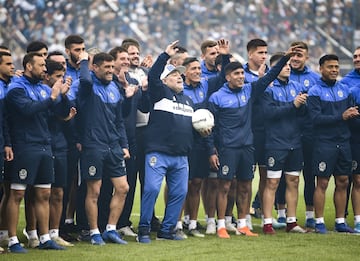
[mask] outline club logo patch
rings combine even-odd
[[[307,87],[310,85],[310,81],[307,79],[305,79],[304,82],[304,86]]]
[[[115,96],[111,91],[109,94],[110,101],[111,99],[112,101],[115,100]]]
[[[45,90],[41,90],[40,93],[40,95],[44,98],[46,98],[47,94]]]
[[[358,164],[357,161],[353,160],[352,163],[352,169],[353,171],[357,169],[358,168]]]
[[[229,167],[226,165],[225,164],[222,168],[222,173],[223,175],[227,175],[229,171]]]
[[[245,104],[246,100],[246,97],[247,96],[243,95],[242,94],[241,99]]]
[[[324,172],[326,169],[326,163],[324,162],[320,162],[319,165],[319,170],[320,172]]]
[[[345,95],[343,93],[340,89],[338,92],[338,96],[341,98]]]
[[[25,180],[27,177],[27,170],[25,169],[21,169],[19,172],[19,177],[21,180]]]
[[[273,167],[275,164],[275,159],[273,157],[269,157],[268,160],[268,165],[269,167]]]
[[[149,163],[151,167],[154,167],[157,161],[157,158],[154,156],[153,156],[149,159]]]
[[[97,171],[95,166],[90,166],[88,171],[90,176],[94,176],[96,174],[96,170]]]
[[[296,91],[293,89],[291,89],[290,92],[291,96],[294,97],[296,96]]]

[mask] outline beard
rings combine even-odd
[[[77,64],[78,60],[78,58],[76,58],[71,52],[70,54],[70,59],[73,64]]]

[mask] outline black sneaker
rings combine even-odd
[[[88,230],[81,230],[78,237],[77,238],[78,241],[90,241],[91,239],[90,235],[90,231]]]
[[[161,223],[159,219],[157,217],[153,217],[151,221],[151,232],[157,232],[159,231],[161,227]]]

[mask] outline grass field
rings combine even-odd
[[[207,236],[202,239],[192,238],[182,241],[155,241],[156,234],[152,235],[153,241],[147,245],[136,243],[134,238],[126,238],[130,244],[124,245],[107,244],[101,247],[91,245],[85,242],[76,243],[75,247],[69,248],[65,251],[50,251],[30,250],[27,255],[5,254],[0,254],[0,260],[84,260],[190,260],[194,261],[199,260],[356,260],[360,256],[359,243],[360,237],[356,235],[349,235],[332,232],[326,235],[319,235],[314,233],[302,234],[290,234],[278,229],[276,236],[266,236],[261,233],[260,219],[253,219],[254,230],[261,234],[256,238],[250,238],[232,235],[230,239],[220,239],[215,236]],[[333,182],[330,184],[327,195],[325,220],[329,230],[333,231],[334,219],[334,210],[332,200]],[[304,203],[302,194],[303,182],[301,180],[301,187],[298,210],[298,223],[304,225]],[[139,192],[137,192],[132,219],[136,227],[139,219]],[[156,212],[159,216],[163,214],[163,197],[161,193],[156,206]],[[25,222],[22,217],[18,232],[21,241],[25,242],[21,232]],[[201,206],[199,215],[200,223],[205,225],[203,210]],[[347,221],[352,226],[354,220],[351,210]],[[254,191],[256,191],[256,185],[254,185]],[[256,179],[253,184],[257,184]]]

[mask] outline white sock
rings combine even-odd
[[[316,224],[326,223],[324,221],[324,217],[318,217],[320,218],[316,218]]]
[[[43,234],[45,235],[40,235],[40,242],[43,244],[48,241],[50,240],[50,235],[48,234]]]
[[[225,219],[218,219],[217,229],[218,227],[218,229],[223,228],[225,228]]]
[[[10,237],[9,239],[8,246],[11,247],[11,246],[16,244],[20,242],[19,241],[17,237],[18,236],[13,236],[15,237]]]
[[[355,225],[357,224],[355,223],[360,223],[360,215],[355,215],[354,217]]]
[[[187,224],[189,224],[190,220],[190,215],[184,215],[184,219],[183,217],[184,221],[184,223]]]
[[[51,229],[49,230],[50,238],[54,238],[59,237],[59,229]]]
[[[237,222],[237,228],[241,228],[246,227],[246,218],[244,219],[238,219]]]
[[[181,229],[183,229],[183,225],[181,221],[177,221],[176,228],[177,229],[183,230]]]
[[[278,212],[278,218],[282,217],[286,218],[286,210],[284,209],[279,209]]]
[[[37,230],[30,230],[32,231],[27,231],[29,238],[30,239],[38,239],[38,237]]]
[[[207,220],[207,224],[215,224],[215,218],[208,218]]]
[[[345,223],[345,218],[335,218],[336,225],[337,224]]]
[[[197,221],[195,220],[190,220],[189,226],[189,230],[196,229],[197,225]]]
[[[106,231],[111,231],[116,230],[116,225],[108,224],[106,226]]]
[[[314,217],[314,211],[306,211],[305,213],[306,219],[313,219]]]
[[[228,223],[226,224],[231,223],[232,223],[232,216],[225,216],[225,223]]]
[[[296,222],[296,217],[287,217],[286,222],[288,223],[292,223]]]
[[[96,234],[100,234],[100,232],[98,228],[94,229],[91,229],[90,232],[90,236],[92,236]]]
[[[272,222],[273,218],[264,218],[264,225],[271,224],[272,224]]]
[[[65,224],[73,224],[74,223],[74,219],[65,219]]]

